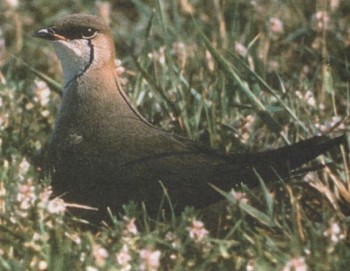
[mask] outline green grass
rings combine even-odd
[[[296,178],[289,182],[266,188],[264,179],[261,188],[252,191],[248,190],[224,192],[215,187],[227,202],[211,209],[221,214],[220,218],[207,217],[209,212],[201,212],[188,208],[178,217],[166,221],[161,215],[155,221],[147,217],[146,207],[127,202],[122,213],[116,215],[113,225],[88,231],[84,222],[71,216],[60,199],[50,200],[50,180],[41,178],[44,150],[51,132],[60,99],[60,84],[62,77],[58,61],[52,48],[45,42],[32,38],[31,34],[64,14],[79,12],[93,13],[96,8],[92,1],[60,1],[56,3],[44,1],[21,2],[18,7],[12,7],[5,0],[0,6],[0,130],[1,134],[0,203],[0,270],[277,270],[346,270],[350,262],[349,225],[350,184],[346,152],[320,157],[323,162],[335,161],[332,165],[320,171]],[[348,131],[349,117],[350,40],[348,27],[350,19],[347,13],[350,7],[346,0],[339,1],[339,6],[331,6],[331,1],[177,1],[173,5],[161,0],[147,1],[134,0],[130,1],[110,1],[110,18],[116,44],[116,52],[121,64],[121,77],[129,97],[147,119],[162,129],[184,135],[225,152],[246,152],[278,147],[319,134],[334,136]],[[172,198],[165,197],[164,205],[170,203]]]

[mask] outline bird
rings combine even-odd
[[[64,89],[62,99],[52,134],[48,144],[46,159],[46,167],[50,176],[54,195],[61,197],[66,201],[96,208],[97,211],[81,210],[71,212],[95,224],[107,218],[107,207],[114,213],[119,212],[124,204],[131,201],[144,203],[149,214],[157,214],[166,189],[172,202],[174,211],[179,214],[187,205],[200,209],[222,200],[223,196],[212,188],[214,186],[226,191],[244,186],[251,188],[259,186],[259,178],[268,182],[289,177],[292,172],[311,160],[337,146],[344,143],[344,136],[329,138],[325,136],[315,136],[297,143],[276,149],[252,153],[240,153],[226,154],[193,141],[185,137],[166,132],[154,126],[141,115],[130,102],[120,83],[115,67],[115,47],[110,27],[98,16],[87,14],[71,14],[60,18],[51,25],[35,32],[34,37],[51,41],[62,66],[64,82]]]

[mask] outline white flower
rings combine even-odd
[[[284,31],[283,22],[278,18],[270,18],[269,23],[269,30],[271,34],[277,36],[283,33]]]
[[[130,234],[134,235],[138,234],[138,232],[135,222],[135,218],[131,218],[131,219],[127,217],[124,217],[124,221],[126,222],[126,229],[125,227],[126,234]]]
[[[161,47],[160,47],[158,51],[154,51],[154,52],[148,54],[148,57],[159,62],[162,65],[166,64],[165,63],[165,47],[163,46]]]
[[[315,31],[320,32],[321,32],[326,29],[327,31],[330,27],[329,25],[330,19],[329,15],[327,11],[317,11],[312,17],[312,27]]]
[[[310,90],[306,91],[307,92],[303,95],[300,91],[297,90],[295,93],[298,98],[304,101],[309,105],[313,107],[316,107],[316,101],[314,95]]]
[[[177,237],[173,232],[168,232],[165,237],[166,240],[170,242],[171,242],[171,246],[176,249],[179,248],[180,244],[180,240]]]
[[[96,265],[101,267],[102,266],[104,265],[105,261],[108,256],[109,255],[107,250],[99,245],[95,245],[93,248],[93,249],[92,253],[95,259],[96,263]]]
[[[141,263],[139,268],[141,269],[139,270],[145,270],[150,271],[157,270],[160,264],[160,259],[161,253],[159,250],[155,251],[153,251],[149,249],[142,249],[140,252]]]
[[[66,210],[66,206],[64,201],[60,198],[54,198],[48,202],[48,204],[47,211],[48,209],[49,213],[54,214],[62,215],[64,214]]]
[[[342,231],[338,223],[334,222],[335,223],[332,223],[328,229],[324,232],[324,236],[329,237],[329,238],[332,242],[336,244],[337,243],[341,240],[345,239],[345,235]]]
[[[17,194],[16,199],[20,204],[19,208],[23,210],[28,210],[34,203],[37,198],[36,194],[35,193],[35,187],[33,184],[32,179],[28,179],[26,183],[22,184],[19,185]],[[26,216],[26,214],[21,214],[24,216]]]
[[[25,175],[28,171],[30,167],[30,165],[28,161],[27,162],[26,158],[23,158],[19,165],[19,175],[21,176]]]
[[[48,86],[46,82],[41,80],[35,80],[34,83],[34,92],[36,96],[34,97],[34,101],[37,102],[39,102],[41,106],[45,106],[49,103],[50,99],[51,91]]]
[[[9,7],[13,8],[17,8],[19,4],[19,1],[17,0],[5,0],[5,2]]]
[[[323,120],[323,124],[317,123],[315,125],[319,130],[322,133],[328,133],[329,131],[334,129],[335,126],[339,132],[339,130],[341,131],[345,129],[346,129],[346,127],[340,116],[333,116],[331,120]]]
[[[309,89],[305,94],[304,98],[309,105],[313,107],[317,106],[316,105],[316,101],[315,98],[313,94]]]
[[[48,266],[47,262],[43,260],[41,260],[38,264],[38,268],[40,271],[43,270],[47,270]]]
[[[238,42],[235,42],[235,49],[236,53],[243,57],[246,57],[247,55],[248,50],[247,49],[244,45]]]
[[[307,266],[303,257],[298,257],[300,258],[294,258],[289,260],[286,264],[282,270],[283,271],[307,271]]]
[[[131,269],[131,265],[129,263],[132,258],[131,257],[129,253],[129,249],[127,245],[125,243],[119,253],[117,253],[116,258],[117,256],[117,261],[121,268],[120,270],[123,271],[128,271]]]
[[[249,202],[248,198],[247,197],[246,193],[242,192],[238,192],[233,189],[232,189],[230,193],[233,197],[234,200],[238,203],[243,203],[245,204]]]
[[[48,110],[42,110],[41,113],[42,116],[46,118],[50,115],[50,111]]]

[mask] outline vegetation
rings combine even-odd
[[[189,207],[179,217],[168,220],[161,217],[156,220],[148,219],[145,206],[125,202],[124,212],[115,215],[113,224],[89,230],[85,222],[71,216],[65,202],[58,198],[51,199],[50,180],[42,177],[43,153],[52,129],[60,98],[62,77],[58,60],[49,44],[31,37],[34,31],[50,24],[53,20],[66,14],[77,12],[97,13],[109,20],[114,34],[118,59],[117,68],[128,96],[147,119],[163,129],[187,136],[226,152],[246,152],[278,147],[319,134],[334,136],[347,132],[349,128],[350,28],[350,4],[348,0],[287,1],[259,0],[251,1],[143,0],[98,2],[90,1],[24,1],[4,0],[0,5],[0,147],[0,270],[274,270],[347,270],[350,263],[349,215],[350,199],[350,184],[346,149],[319,158],[322,163],[334,162],[321,170],[296,177],[290,181],[266,187],[267,180],[261,180],[261,187],[253,191],[248,190],[223,192],[216,188],[226,201],[221,209],[221,217],[209,218]]]

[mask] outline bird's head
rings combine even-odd
[[[51,26],[42,29],[34,33],[34,37],[40,38],[53,41],[55,49],[63,69],[65,85],[75,78],[82,75],[86,72],[95,69],[102,69],[106,66],[110,69],[110,65],[114,65],[115,54],[114,53],[114,45],[111,31],[102,18],[93,15],[83,14],[72,14],[64,17],[58,20]]]

